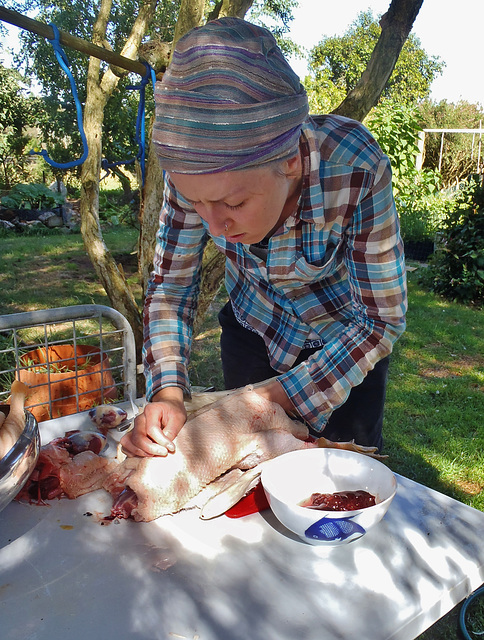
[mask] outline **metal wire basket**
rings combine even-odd
[[[25,406],[40,421],[78,412],[99,404],[136,398],[136,354],[134,338],[131,327],[123,315],[110,307],[99,305],[74,305],[74,306],[49,309],[0,316],[0,403],[6,403],[14,379],[21,380],[30,386],[31,393]]]

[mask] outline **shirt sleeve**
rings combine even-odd
[[[143,329],[144,335],[143,360],[146,383],[146,397],[148,401],[159,390],[168,386],[179,386],[188,394],[190,390],[188,374],[188,366],[192,335],[192,330],[200,288],[200,274],[204,248],[208,237],[199,216],[178,194],[168,179],[165,182],[164,198],[160,216],[160,226],[157,235],[154,259],[154,268],[148,284],[143,311]]]
[[[306,361],[278,378],[299,414],[317,431],[322,431],[332,412],[344,403],[353,387],[358,385],[379,360],[391,353],[393,345],[405,328],[406,296],[406,278],[403,246],[391,185],[391,168],[387,157],[382,155],[370,187],[355,209],[345,233],[345,252],[344,257],[351,296],[351,317],[342,330]]]

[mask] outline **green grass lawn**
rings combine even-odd
[[[407,331],[396,345],[391,365],[385,417],[386,447],[394,470],[441,491],[478,509],[484,509],[484,392],[484,328],[483,311],[446,301],[420,289],[411,275],[409,279],[409,306]]]
[[[418,270],[409,274],[409,306],[407,331],[396,345],[391,361],[384,427],[385,451],[389,456],[388,464],[393,470],[480,510],[484,510],[484,327],[482,310],[447,301],[422,289],[417,282]],[[27,310],[87,303],[109,304],[108,298],[96,278],[79,234],[38,237],[9,236],[1,238],[0,263],[0,315]],[[225,298],[220,293],[194,342],[190,373],[192,384],[222,388],[222,377],[219,356],[219,331],[215,312]],[[121,228],[105,233],[105,243],[122,265],[138,301],[141,297],[134,253],[138,233],[131,229]],[[421,636],[420,640],[456,640],[461,637],[458,627],[459,606]]]
[[[30,310],[81,304],[109,304],[107,296],[95,273],[84,246],[81,234],[77,233],[63,235],[50,233],[43,236],[10,235],[0,237],[0,315]],[[104,240],[117,261],[122,263],[127,277],[137,297],[141,302],[141,293],[135,273],[136,267],[136,257],[133,253],[137,245],[137,231],[130,228],[119,227],[105,233]]]

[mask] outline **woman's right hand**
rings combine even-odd
[[[168,387],[159,391],[145,407],[143,413],[136,417],[133,429],[121,439],[122,448],[128,456],[165,456],[175,451],[174,440],[185,423],[187,415],[183,399],[183,390],[178,387]]]

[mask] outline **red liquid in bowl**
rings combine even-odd
[[[307,499],[298,504],[299,506],[328,511],[350,511],[368,507],[376,504],[375,496],[364,490],[358,490],[356,491],[344,491],[328,494],[314,493]]]

